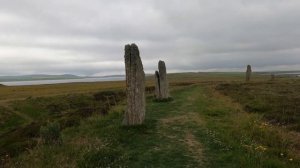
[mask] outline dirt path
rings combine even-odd
[[[188,92],[187,95],[189,96],[184,96],[179,99],[177,98],[174,103],[181,105],[175,109],[177,114],[159,119],[160,133],[167,137],[173,141],[176,141],[185,145],[185,148],[189,151],[189,155],[193,158],[197,165],[197,167],[205,167],[205,161],[204,146],[198,138],[194,134],[195,130],[192,128],[186,127],[186,125],[193,125],[193,127],[203,127],[205,122],[201,117],[197,111],[188,111],[196,102],[198,94],[192,94]],[[168,108],[172,109],[172,102]],[[170,131],[172,129],[176,129],[176,132]]]
[[[189,151],[193,154],[192,155],[196,161],[197,161],[199,165],[203,165],[203,162],[205,158],[204,156],[203,149],[203,144],[199,142],[196,138],[191,132],[187,132],[185,138],[185,142],[188,147]]]

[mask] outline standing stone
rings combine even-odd
[[[169,94],[169,90],[168,88],[169,86],[167,78],[167,75],[165,63],[164,61],[159,61],[158,66],[159,71],[156,71],[155,74],[155,95],[157,99],[168,99],[170,97]]]
[[[247,83],[249,81],[250,81],[252,71],[251,66],[252,65],[247,65],[246,78]]]
[[[138,47],[135,43],[130,45],[129,44],[125,46],[125,58],[126,80],[126,84],[127,104],[127,108],[125,112],[125,116],[123,122],[124,125],[137,125],[142,124],[145,118],[145,74],[143,68],[142,62],[140,56]]]
[[[274,81],[275,79],[275,75],[273,74],[271,74],[271,81]]]
[[[155,96],[158,100],[159,99],[161,98],[160,85],[160,76],[158,71],[155,71]]]
[[[160,81],[160,89],[161,97],[162,99],[166,99],[169,98],[169,90],[168,88],[169,86],[167,78],[167,74],[166,69],[165,62],[160,60],[158,64],[159,73]]]

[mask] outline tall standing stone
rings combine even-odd
[[[164,99],[169,98],[169,86],[167,78],[167,75],[165,62],[160,60],[158,64],[159,73],[160,81],[160,88],[161,98]]]
[[[129,44],[125,46],[125,58],[126,80],[126,84],[127,104],[127,108],[125,112],[125,116],[123,122],[124,125],[137,125],[142,124],[145,118],[145,74],[143,68],[142,62],[140,56],[138,47],[135,43],[130,45]]]
[[[252,65],[247,65],[246,76],[246,80],[247,82],[250,81],[252,71],[251,66]]]
[[[158,64],[158,68],[160,70],[157,72],[156,70],[155,74],[156,86],[155,90],[155,94],[157,99],[166,99],[170,97],[169,92],[169,86],[167,78],[167,74],[166,69],[165,62],[160,60]]]

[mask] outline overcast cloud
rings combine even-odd
[[[156,69],[158,60],[165,60],[169,72],[186,71],[224,71],[243,70],[247,64],[251,64],[255,70],[300,70],[300,0],[161,0],[43,0],[0,0],[0,75],[41,74],[63,74],[67,73],[79,75],[101,75],[124,74],[124,44],[135,42],[139,47],[145,71],[150,74]]]

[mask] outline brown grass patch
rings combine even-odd
[[[198,124],[201,124],[202,125],[204,121],[201,118],[197,113],[189,112],[188,112],[184,115],[183,115],[171,117],[160,119],[160,121],[164,126],[176,123],[181,123],[183,124],[187,122],[194,122]]]
[[[185,138],[184,142],[185,142],[187,146],[189,151],[193,154],[194,159],[198,161],[197,162],[201,165],[203,163],[204,157],[203,150],[203,146],[200,142],[196,140],[196,138],[191,132],[187,132]]]

